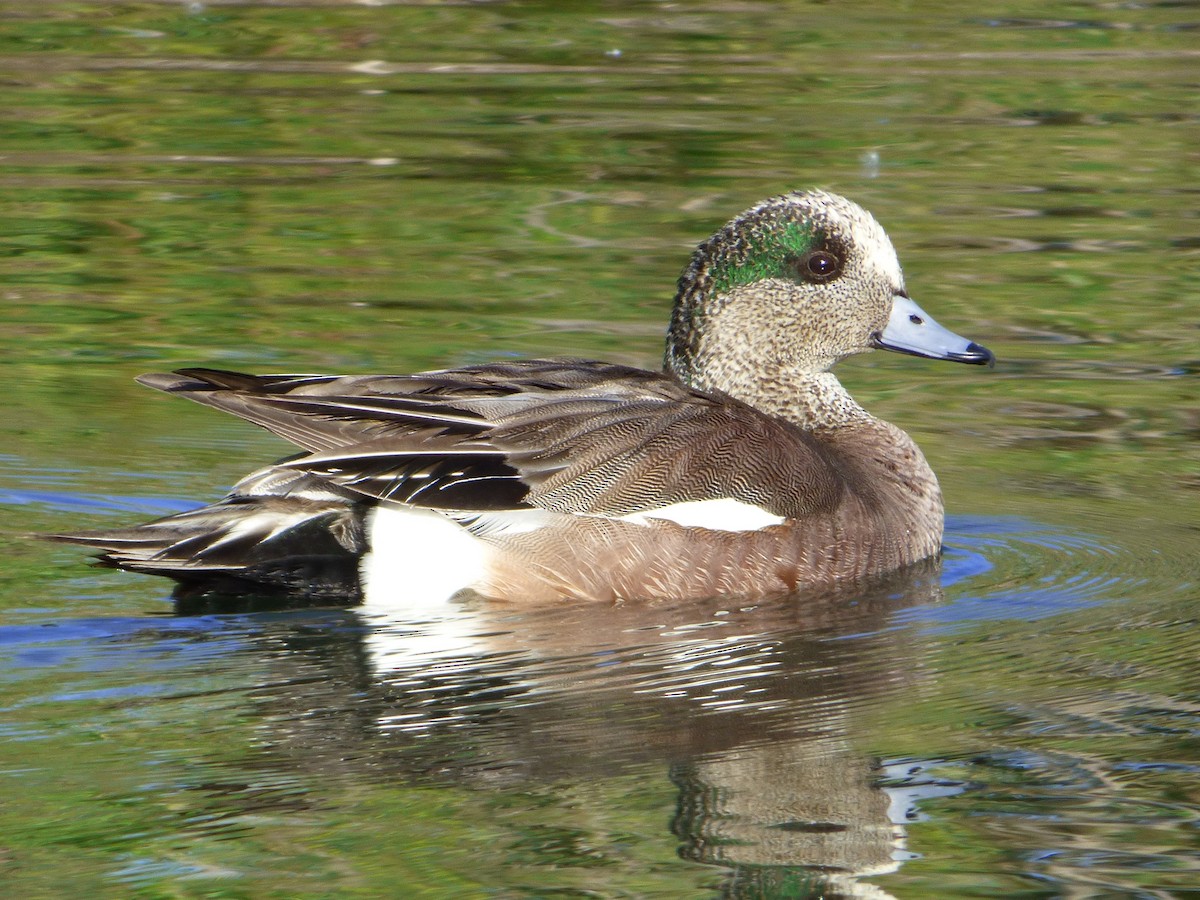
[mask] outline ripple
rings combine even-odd
[[[1012,873],[1053,885],[1057,896],[1175,896],[1172,890],[1193,887],[1199,868],[1187,835],[1187,826],[1194,823],[1195,809],[1188,801],[1188,785],[1195,781],[1194,767],[1175,766],[1156,771],[1156,784],[1140,786],[1121,777],[1128,764],[1115,765],[1097,756],[1062,752],[996,751],[933,769],[949,770],[955,777],[969,779],[975,789],[950,800],[970,815],[981,840],[1000,842],[1013,849],[1011,861],[1005,865]],[[1164,792],[1164,782],[1171,782],[1173,789]]]
[[[1114,253],[1150,247],[1149,242],[1124,239],[1101,239],[1097,238],[1081,239],[1064,237],[1058,238],[1036,239],[998,236],[971,236],[927,241],[922,246],[939,249],[962,250],[985,250],[1007,253],[1076,252],[1095,253]]]
[[[991,377],[1009,379],[1023,379],[1034,376],[1061,378],[1073,380],[1105,380],[1140,381],[1194,376],[1200,368],[1200,361],[1183,361],[1170,365],[1124,361],[1053,359],[1035,359],[1005,358],[1003,370]],[[1089,336],[1074,336],[1063,333],[1055,334],[1043,331],[1041,339],[1064,343],[1100,343],[1096,338]]]
[[[941,582],[954,599],[941,606],[916,607],[896,613],[898,620],[922,622],[933,628],[959,628],[983,621],[1011,619],[1028,621],[1125,599],[1147,582],[1145,560],[1157,554],[1153,546],[1115,546],[1089,534],[1068,531],[1023,520],[953,516],[948,518]]]

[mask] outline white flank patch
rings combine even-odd
[[[621,517],[626,521],[648,525],[652,519],[667,520],[683,526],[703,528],[726,531],[754,531],[768,526],[781,524],[785,519],[753,505],[729,498],[716,500],[692,501],[679,503],[648,511]]]
[[[477,583],[483,576],[488,547],[462,527],[438,512],[405,506],[380,504],[368,516],[366,524],[370,550],[362,559],[360,570],[366,611],[391,609],[436,611],[445,608],[454,594]]]

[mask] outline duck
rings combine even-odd
[[[47,535],[95,549],[99,565],[173,578],[181,589],[288,596],[307,601],[415,609],[447,603],[466,594],[507,602],[623,602],[775,597],[880,576],[938,556],[943,536],[943,499],[936,476],[911,436],[864,410],[831,371],[847,357],[879,349],[938,360],[992,366],[990,350],[941,326],[909,296],[892,242],[871,213],[842,196],[817,189],[775,195],[739,214],[697,246],[678,281],[661,372],[575,357],[506,361],[402,375],[254,375],[206,368],[142,375],[139,383],[243,418],[295,444],[300,452],[249,474],[216,503],[130,527]]]

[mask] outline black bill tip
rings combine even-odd
[[[964,351],[949,355],[948,359],[966,364],[985,365],[991,368],[995,366],[995,355],[985,347],[974,342],[970,342]]]

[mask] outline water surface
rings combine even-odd
[[[1197,637],[1197,280],[1198,12],[1195,3],[1008,3],[980,15],[957,4],[657,3],[22,2],[0,2],[0,363],[9,388],[0,459],[0,708],[0,876],[15,896],[868,897],[1184,895],[1200,882]],[[943,562],[858,590],[744,607],[735,603],[535,609],[468,603],[441,618],[374,618],[354,610],[227,611],[174,608],[163,582],[85,567],[78,549],[28,541],[26,533],[132,522],[212,499],[249,469],[289,451],[273,437],[131,384],[135,373],[195,363],[260,371],[405,371],[516,356],[574,354],[656,367],[674,282],[691,246],[746,205],[807,185],[831,188],[868,206],[891,232],[913,295],[941,322],[998,353],[993,373],[880,354],[848,362],[839,373],[867,408],[912,432],[939,473],[950,514]]]

